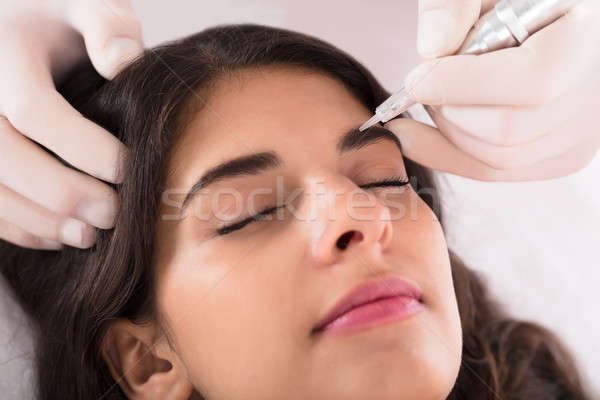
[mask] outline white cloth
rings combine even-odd
[[[440,189],[443,200],[442,209],[445,215],[448,245],[462,255],[467,265],[483,274],[494,297],[515,317],[540,323],[556,332],[574,354],[589,384],[600,397],[600,323],[598,316],[600,273],[600,262],[598,250],[600,245],[600,189],[597,185],[600,180],[600,156],[593,163],[575,175],[551,181],[511,183],[485,183],[445,174],[439,176],[448,183]]]
[[[32,331],[29,320],[22,310],[14,300],[5,280],[0,277],[0,398],[7,400],[18,399],[34,399],[34,374],[33,363],[34,357]]]

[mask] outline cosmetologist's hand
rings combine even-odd
[[[600,128],[597,117],[600,107],[600,0],[583,0],[563,17],[529,37],[521,46],[480,55],[447,56],[457,50],[474,22],[497,2],[488,0],[451,0],[446,2],[419,0],[418,51],[426,60],[407,76],[405,84],[419,103],[424,103],[438,129],[407,119],[392,120],[385,126],[398,134],[407,157],[428,167],[479,180],[504,181],[550,179],[568,175],[588,166],[600,147]]]
[[[59,249],[63,244],[83,248],[90,247],[95,241],[95,228],[109,228],[113,226],[118,203],[115,191],[101,180],[116,183],[120,181],[120,166],[126,151],[125,146],[111,134],[83,117],[58,94],[53,82],[80,58],[87,54],[100,74],[110,79],[129,61],[142,51],[141,26],[125,0],[4,0],[0,8],[0,127],[0,239],[25,247],[40,249]],[[86,174],[67,168],[39,146],[44,146]]]

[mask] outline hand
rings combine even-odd
[[[425,166],[479,180],[500,181],[550,179],[569,175],[589,165],[600,147],[600,131],[596,117],[600,104],[600,1],[584,0],[563,17],[529,37],[521,46],[476,56],[472,55],[449,56],[425,61],[409,74],[405,83],[417,101],[424,104],[438,129],[407,119],[396,119],[385,125],[398,134],[407,157]],[[442,56],[454,53],[479,15],[491,8],[497,1],[465,0],[449,0],[446,7],[436,7],[441,2],[421,0],[418,43],[419,52],[425,57]]]
[[[78,59],[85,56],[85,50],[99,73],[110,79],[130,60],[142,51],[140,24],[125,0],[5,0],[0,8],[0,81],[0,238],[23,247],[42,249],[59,249],[64,244],[84,248],[91,246],[95,240],[95,228],[109,228],[113,226],[118,203],[116,192],[101,180],[117,183],[121,180],[120,170],[126,147],[111,134],[83,117],[66,102],[55,89],[53,81]],[[39,146],[44,146],[87,174],[66,167]]]

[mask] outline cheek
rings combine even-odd
[[[439,363],[445,362],[448,367],[449,377],[458,373],[462,346],[462,333],[452,278],[452,272],[446,240],[441,226],[435,214],[423,200],[411,189],[407,200],[403,203],[411,203],[404,214],[394,221],[394,240],[391,256],[401,268],[401,273],[405,273],[418,282],[424,292],[424,300],[429,312],[422,316],[423,322],[426,326],[426,330],[432,333],[432,342],[427,351],[432,352],[431,356],[438,359]]]
[[[406,273],[418,280],[424,291],[433,301],[446,304],[455,297],[452,282],[452,278],[447,244],[441,225],[434,212],[429,207],[410,187],[405,192],[387,197],[384,203],[390,207],[394,235],[390,251],[394,259],[402,268],[406,268]]]
[[[269,394],[261,392],[261,387],[272,391],[292,378],[283,367],[298,364],[300,344],[294,342],[295,322],[299,316],[291,311],[294,305],[288,301],[297,298],[285,282],[289,281],[282,273],[290,267],[279,263],[275,264],[268,248],[262,248],[258,251],[219,251],[217,247],[203,255],[168,266],[168,273],[162,274],[158,294],[159,309],[164,316],[178,353],[194,386],[210,398],[263,398]],[[236,385],[223,385],[223,377]]]

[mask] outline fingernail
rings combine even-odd
[[[418,24],[418,41],[417,45],[419,54],[426,58],[432,58],[438,56],[443,49],[448,36],[454,28],[455,20],[450,12],[445,9],[437,9],[426,11],[419,17]]]
[[[105,199],[93,199],[83,200],[76,210],[75,216],[80,219],[101,229],[109,229],[114,227],[115,220],[118,204],[118,200],[116,195],[113,195]]]
[[[95,231],[91,226],[72,218],[66,218],[63,222],[60,228],[60,238],[62,242],[73,247],[86,248],[91,247],[95,240]]]
[[[113,72],[111,78],[115,76],[118,72],[137,56],[143,52],[143,47],[135,40],[127,38],[114,38],[106,45],[106,59]]]
[[[58,250],[62,248],[63,247],[61,243],[54,241],[46,239],[40,238],[38,243],[39,249],[52,250]]]

